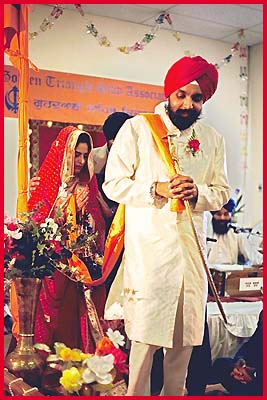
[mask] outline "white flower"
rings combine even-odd
[[[105,311],[105,319],[107,320],[111,320],[124,319],[123,307],[122,306],[119,302],[115,302],[106,310]]]
[[[15,257],[11,259],[9,263],[9,267],[10,265],[11,267],[15,264],[16,260],[16,257]]]
[[[58,224],[56,223],[55,222],[53,218],[46,218],[44,223],[40,224],[41,227],[47,227],[52,228],[52,229],[55,233],[58,228]]]
[[[7,228],[5,224],[4,227],[4,234],[5,234],[13,238],[14,239],[18,240],[22,238],[22,233],[18,228],[16,231],[12,231]]]
[[[17,239],[17,240],[22,238],[22,232],[18,230],[11,232],[10,233],[12,237],[12,238]]]
[[[83,379],[85,383],[91,383],[96,381],[101,384],[105,384],[106,385],[112,383],[113,378],[110,372],[114,367],[114,356],[111,354],[107,354],[109,355],[101,356],[93,355],[93,356],[85,360],[83,364],[87,366],[83,373]]]
[[[84,382],[89,384],[95,382],[96,382],[96,374],[88,368],[86,369],[85,369],[82,375],[83,380]]]
[[[107,335],[112,342],[116,348],[119,348],[119,346],[123,346],[125,343],[124,336],[117,330],[113,331],[110,327],[107,331]]]
[[[62,199],[66,199],[68,195],[68,193],[66,189],[67,188],[67,184],[65,183],[63,183],[60,187],[58,192],[58,196],[62,198]]]
[[[50,234],[49,235],[47,231],[47,238],[49,240],[55,239],[54,238],[54,236],[57,232],[58,228],[58,224],[56,223],[55,223],[54,219],[50,218],[46,218],[44,223],[40,224],[41,230],[44,233],[46,233],[46,229],[48,228],[49,230],[52,229],[52,233]]]

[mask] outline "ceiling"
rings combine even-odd
[[[172,22],[173,27],[177,32],[218,40],[232,44],[238,41],[238,34],[243,28],[246,45],[251,46],[263,42],[263,4],[81,4],[83,10],[86,14],[107,17],[152,27],[155,25],[155,20],[164,10],[169,12]],[[74,4],[59,4],[68,9],[75,10]],[[161,29],[172,29],[165,19],[165,23],[161,25]]]

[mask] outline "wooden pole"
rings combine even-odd
[[[204,253],[200,242],[195,224],[193,220],[192,213],[189,201],[185,199],[184,203],[186,210],[187,215],[192,229],[196,245],[204,268],[207,276],[208,282],[220,311],[224,321],[227,325],[227,319],[220,299],[212,277],[204,255]],[[172,136],[168,134],[168,139],[171,156],[172,156],[177,174],[181,174],[181,172],[178,160],[176,156],[175,147],[172,141]]]

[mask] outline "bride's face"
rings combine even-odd
[[[75,150],[74,169],[74,174],[77,176],[81,171],[84,166],[87,162],[88,157],[89,155],[89,151],[87,143],[80,143],[76,146]]]

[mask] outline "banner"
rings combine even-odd
[[[134,115],[140,113],[153,112],[155,105],[165,99],[162,86],[132,82],[67,73],[45,70],[40,70],[37,72],[30,70],[29,85],[29,96],[28,113],[29,119],[59,121],[85,124],[102,125],[107,116],[116,111],[122,111]],[[19,97],[18,80],[18,71],[12,66],[5,65],[4,70],[4,117],[18,117],[18,103]]]

